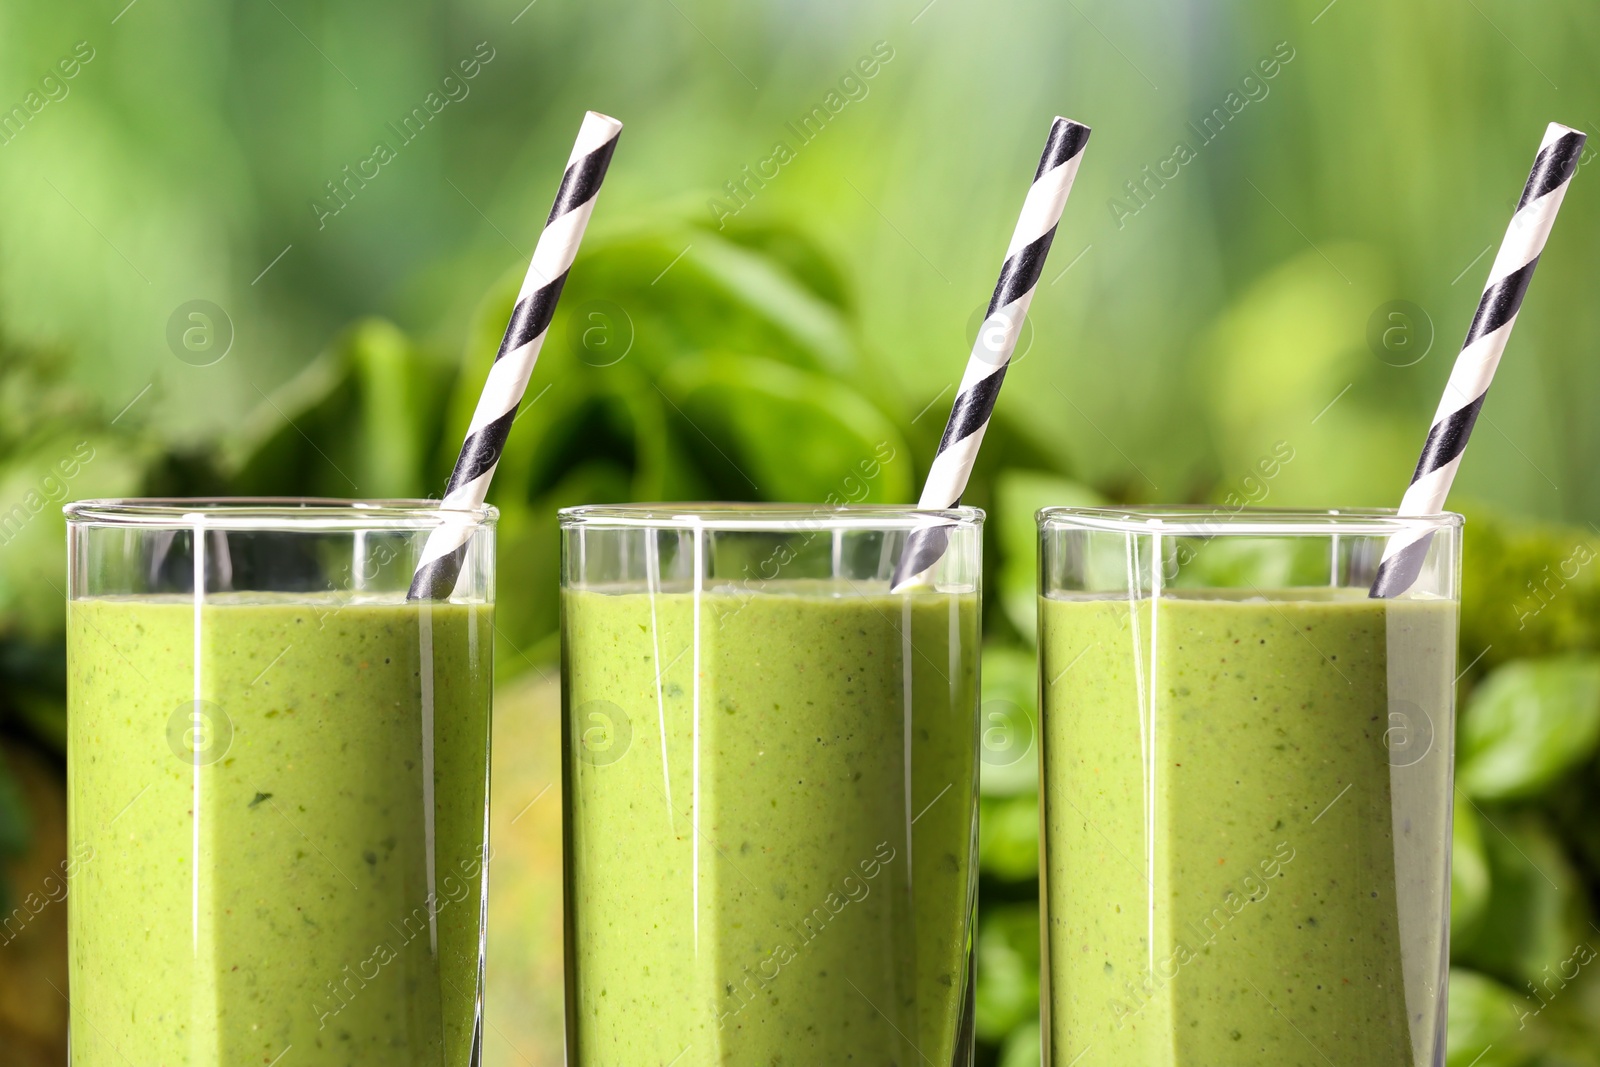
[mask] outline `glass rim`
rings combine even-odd
[[[1046,507],[1035,513],[1039,530],[1080,529],[1131,534],[1210,537],[1223,536],[1309,536],[1354,535],[1386,536],[1406,532],[1427,532],[1462,528],[1465,517],[1452,511],[1423,515],[1400,515],[1396,509],[1231,508],[1202,505],[1173,505],[1146,507]]]
[[[430,530],[453,520],[475,526],[494,526],[499,510],[486,504],[473,508],[444,508],[438,500],[411,498],[372,499],[300,497],[153,497],[149,498],[97,498],[71,502],[62,508],[69,525],[191,529],[201,525],[209,529],[279,531],[396,529],[401,530]]]
[[[986,516],[982,509],[960,506],[947,509],[928,509],[910,505],[814,505],[756,502],[667,502],[578,506],[558,510],[560,529],[601,528],[635,528],[761,532],[778,532],[826,529],[905,530],[932,524],[978,529]]]

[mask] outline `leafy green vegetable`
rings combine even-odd
[[[1037,796],[1032,793],[1007,797],[983,797],[980,802],[980,835],[979,860],[982,871],[1005,881],[1027,881],[1037,878],[1039,866],[1039,840],[1040,822]]]
[[[1461,787],[1478,800],[1503,800],[1535,796],[1571,769],[1592,759],[1600,742],[1600,656],[1567,656],[1556,658],[1515,662],[1499,667],[1474,690],[1461,717],[1458,756],[1458,780]]]
[[[1589,529],[1505,517],[1483,507],[1464,506],[1468,518],[1464,542],[1461,650],[1465,661],[1483,654],[1480,666],[1486,668],[1514,659],[1568,652],[1600,651],[1600,539]]]
[[[444,487],[444,472],[435,477],[426,465],[442,432],[443,400],[456,373],[448,362],[417,347],[392,323],[371,318],[354,324],[290,381],[262,399],[254,412],[224,445],[221,468],[230,490],[236,494],[380,498],[439,495]]]
[[[513,674],[530,668],[555,629],[559,546],[555,513],[564,506],[632,500],[761,499],[807,502],[896,502],[910,499],[917,481],[914,455],[900,428],[865,391],[877,391],[872,370],[861,358],[842,282],[826,256],[791,230],[740,226],[721,234],[682,224],[624,231],[590,243],[574,267],[496,473],[489,500],[499,507],[499,669]],[[273,393],[228,441],[220,466],[230,491],[243,494],[351,496],[434,495],[441,493],[504,331],[525,267],[516,263],[494,284],[471,316],[464,358],[457,363],[409,339],[389,322],[359,321],[291,381]]]
[[[59,753],[65,746],[65,522],[60,508],[66,501],[88,497],[129,495],[139,490],[154,450],[137,439],[113,430],[89,393],[64,381],[65,362],[55,353],[20,349],[0,339],[0,719],[13,729],[21,729]]]
[[[895,425],[857,394],[827,377],[760,358],[721,355],[680,360],[662,376],[660,387],[670,398],[679,435],[726,499],[766,499],[786,501],[884,502],[905,500],[911,494],[913,482],[909,450]]]
[[[1574,958],[1563,974],[1570,977],[1577,968],[1577,976],[1563,987],[1556,987],[1537,1017],[1548,1037],[1548,1050],[1539,1062],[1539,1067],[1600,1067],[1600,930],[1586,942],[1587,952]]]
[[[1042,1035],[1039,1021],[1035,1020],[1021,1024],[1007,1036],[1000,1053],[998,1067],[1039,1067],[1042,1061]]]
[[[996,1043],[1016,1027],[1039,1016],[1040,966],[1040,918],[1037,904],[1006,904],[988,911],[980,921],[976,943],[977,972],[983,976],[976,996],[976,1029],[980,1039]]]
[[[1530,1003],[1490,978],[1469,970],[1452,969],[1450,976],[1447,1067],[1524,1067],[1532,1063],[1539,1044],[1537,1032],[1523,1027],[1520,1021]]]
[[[1490,895],[1477,936],[1455,953],[1459,961],[1517,987],[1545,981],[1545,968],[1558,969],[1593,932],[1589,925],[1592,915],[1582,882],[1542,815],[1529,809],[1524,811],[1486,813],[1483,837],[1490,870]]]

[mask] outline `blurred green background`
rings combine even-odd
[[[469,0],[465,2],[106,0],[59,6],[3,0],[0,4],[0,859],[6,914],[28,913],[0,949],[0,1044],[8,1064],[63,1063],[64,912],[44,887],[63,855],[62,500],[131,493],[426,494],[440,490],[584,108],[614,113],[629,124],[493,491],[503,511],[490,1063],[560,1062],[559,829],[553,655],[556,507],[633,499],[914,500],[1052,114],[1096,127],[967,500],[990,510],[986,711],[1032,710],[1032,521],[1036,506],[1087,500],[1386,506],[1397,501],[1547,120],[1598,129],[1600,13],[1592,4],[1500,0],[978,3]],[[1600,1065],[1600,968],[1581,963],[1600,945],[1600,577],[1600,506],[1596,274],[1600,188],[1579,172],[1452,498],[1468,515],[1450,1065]],[[1031,750],[985,777],[979,1029],[985,1063],[1037,1064],[1036,784]],[[882,444],[897,456],[871,481],[852,474]]]

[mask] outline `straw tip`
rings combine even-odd
[[[622,122],[601,112],[590,110],[585,112],[584,126],[597,130],[602,130],[608,134],[613,134],[621,130],[623,126]]]
[[[1544,140],[1544,145],[1548,145],[1566,136],[1576,136],[1580,142],[1586,142],[1587,134],[1582,130],[1556,122],[1552,122],[1548,125]]]
[[[1090,127],[1082,123],[1057,115],[1053,120],[1050,132],[1035,175],[1035,182],[1046,173],[1061,167],[1081,155],[1092,132]]]

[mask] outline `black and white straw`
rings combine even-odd
[[[440,507],[448,518],[429,535],[410,588],[408,599],[447,599],[454,590],[474,527],[465,515],[482,505],[528,383],[612,157],[623,124],[593,111],[586,114],[549,216],[537,244],[502,341],[490,371]]]
[[[1515,213],[1490,273],[1464,344],[1454,366],[1410,484],[1399,507],[1399,516],[1434,515],[1442,510],[1462,456],[1571,179],[1579,165],[1587,135],[1554,122],[1548,128]],[[1370,595],[1374,598],[1393,598],[1409,590],[1420,574],[1432,537],[1431,531],[1407,531],[1389,537]]]
[[[1056,116],[1007,252],[999,277],[919,501],[922,509],[946,509],[956,506],[964,492],[993,409],[1091,132],[1089,126]],[[932,524],[914,528],[896,567],[891,587],[898,590],[921,577],[944,555],[948,540],[948,525]]]

